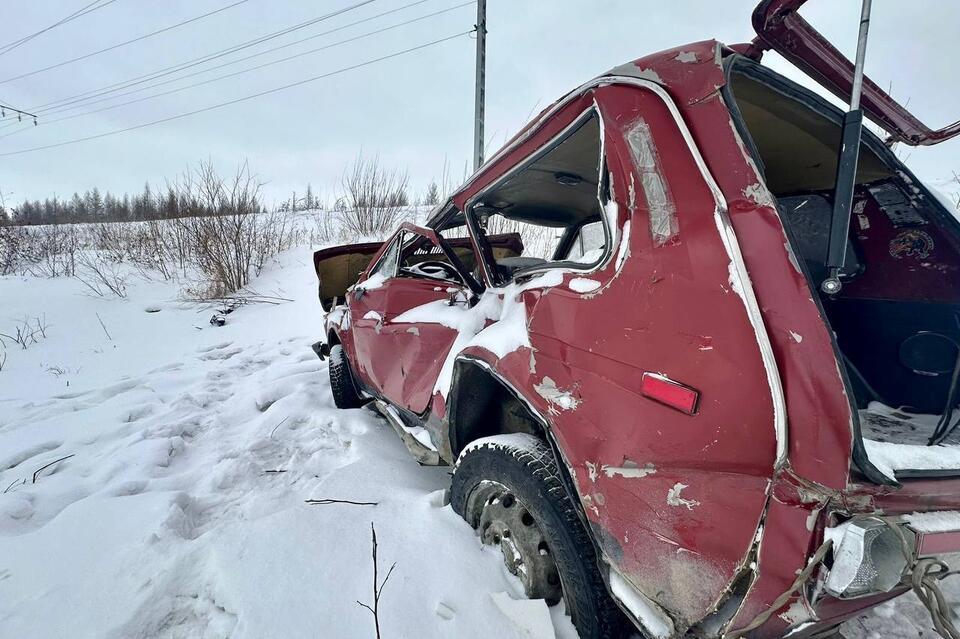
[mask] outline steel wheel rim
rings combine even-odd
[[[527,597],[533,599],[544,599],[549,606],[560,602],[563,596],[562,586],[552,549],[538,522],[524,503],[506,486],[498,482],[485,480],[480,483],[470,496],[467,504],[473,526],[479,533],[483,543],[499,547],[503,555],[505,567],[523,583]]]

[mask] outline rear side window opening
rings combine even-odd
[[[528,160],[514,168],[475,197],[469,207],[471,220],[480,244],[485,244],[490,236],[516,233],[522,238],[523,250],[519,256],[493,257],[491,278],[499,284],[549,268],[562,268],[590,271],[603,263],[609,255],[612,235],[606,219],[604,204],[609,198],[602,151],[603,147],[600,116],[591,108]]]
[[[823,309],[824,316],[835,335],[838,352],[849,379],[848,393],[856,404],[859,421],[860,450],[869,452],[871,462],[890,479],[922,475],[960,475],[960,463],[955,470],[936,469],[903,468],[887,457],[895,453],[890,444],[925,446],[931,443],[960,446],[960,427],[943,436],[949,425],[960,421],[960,411],[955,411],[960,355],[960,224],[906,169],[877,137],[865,130],[859,163],[841,293],[831,297],[820,292],[820,284],[826,276],[826,260],[840,132],[841,112],[820,98],[748,60],[735,55],[728,60],[727,101],[775,199],[792,246]],[[933,457],[943,448],[928,448]]]

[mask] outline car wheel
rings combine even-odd
[[[608,595],[599,568],[593,545],[562,482],[553,453],[546,443],[532,435],[512,434],[480,439],[469,445],[458,459],[452,480],[451,501],[454,510],[478,532],[483,542],[501,548],[507,570],[520,578],[528,597],[545,599],[549,606],[563,599],[575,627],[583,639],[623,637],[628,633],[626,619]]]
[[[364,403],[364,399],[360,396],[347,358],[341,344],[335,344],[330,349],[328,369],[332,394],[336,407],[342,409],[358,408]]]

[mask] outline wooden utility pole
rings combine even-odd
[[[484,128],[485,106],[485,58],[486,24],[486,0],[477,0],[477,17],[476,32],[477,36],[476,63],[475,112],[474,151],[474,170],[478,169],[484,162]]]

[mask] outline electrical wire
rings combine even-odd
[[[739,639],[766,623],[773,614],[784,606],[794,594],[800,590],[809,579],[815,570],[824,560],[827,554],[833,547],[833,540],[826,540],[816,551],[802,571],[800,571],[788,590],[784,592],[771,603],[769,607],[757,614],[746,626],[723,635],[724,639]]]
[[[46,120],[43,124],[51,124],[122,107],[194,88],[254,71],[277,64],[370,37],[417,22],[425,20],[473,4],[473,0],[464,3],[356,36],[320,47],[244,69],[166,91],[124,102],[51,120]],[[22,129],[0,136],[0,140],[5,138],[28,129]],[[166,84],[184,79],[188,76],[171,80],[160,84]],[[214,67],[190,75],[197,75],[220,67]],[[227,66],[243,60],[243,59],[228,63],[219,66]],[[120,94],[106,99],[113,99],[126,94]],[[146,90],[142,88],[129,93]],[[85,104],[75,108],[81,108],[90,104]]]
[[[345,73],[389,59],[420,50],[473,33],[474,29],[462,32],[366,61],[302,80],[244,96],[198,109],[121,129],[52,144],[2,153],[0,157],[6,157],[66,146],[120,134],[176,120],[211,111],[320,80]]]
[[[162,77],[184,70],[199,63],[194,64],[155,75],[149,78],[130,83],[125,86],[115,88],[96,94],[72,100],[61,100],[62,104],[37,109],[37,113],[48,114],[64,112],[132,94],[192,77],[264,55],[349,28],[429,1],[430,0],[417,0],[402,6],[355,21],[335,28],[234,60],[144,87],[105,97],[101,96],[123,90],[142,83],[151,82]],[[473,4],[473,0],[462,5],[458,5],[454,8]],[[436,15],[453,8],[431,14]]]
[[[157,78],[207,62],[256,45],[313,25],[372,3],[377,0],[363,0],[352,5],[285,28],[200,57],[188,60],[141,75],[101,87],[32,107],[39,111],[47,110],[46,107],[52,107],[74,101],[78,98],[92,94],[100,94],[108,92],[112,89],[122,90],[131,86]],[[424,2],[429,0],[419,0],[396,10]]]
[[[203,19],[230,9],[249,1],[247,0],[237,0],[231,4],[177,23],[108,47],[25,73],[0,80],[0,84],[6,83],[28,77],[77,62],[134,43]]]
[[[156,94],[51,120],[45,120],[43,124],[51,124],[113,109],[168,95],[253,71],[276,64],[362,39],[461,8],[474,4],[473,0],[370,32],[263,64]],[[46,114],[68,111],[89,106],[97,102],[102,102],[181,80],[256,57],[261,54],[255,54],[246,57],[150,86],[92,101],[75,106],[49,112]],[[33,127],[23,127],[0,136],[3,139],[29,130]],[[317,35],[327,34],[370,20],[365,19]],[[23,122],[11,122],[5,125],[0,125],[0,130],[20,125]],[[283,48],[289,45],[283,45],[261,53],[266,53]],[[400,8],[421,4],[425,0],[420,0]],[[317,36],[312,36],[290,44],[296,44]],[[377,17],[397,11],[393,10],[378,15]]]
[[[117,0],[94,0],[94,1],[51,25],[8,44],[4,45],[0,45],[0,56],[19,47],[42,34],[66,23],[105,7]]]
[[[7,103],[0,102],[0,119],[6,118],[8,110],[11,114],[11,115],[16,114],[18,120],[9,124],[16,125],[22,123],[22,117],[25,116],[32,119],[33,125],[37,126],[37,116],[34,114],[12,106]],[[1,128],[6,128],[5,126]]]

